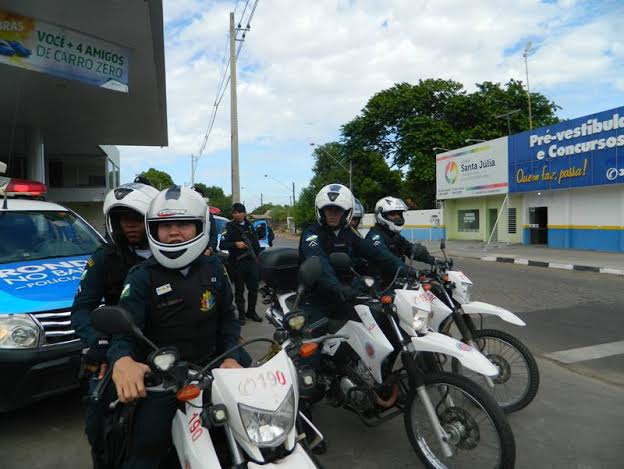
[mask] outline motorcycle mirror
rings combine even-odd
[[[320,260],[317,256],[313,256],[304,261],[301,265],[298,271],[298,280],[299,284],[305,287],[305,289],[309,289],[313,287],[316,282],[318,281],[321,276],[322,272],[322,264]]]
[[[440,244],[440,249],[443,250],[446,248],[445,239],[441,239]]]
[[[91,323],[95,329],[108,335],[126,333],[131,332],[135,326],[133,319],[126,309],[116,306],[101,306],[101,307],[94,309],[90,314]]]
[[[132,333],[148,344],[153,350],[159,350],[156,345],[143,335],[142,331],[138,328],[134,322],[132,317],[128,311],[121,307],[117,306],[102,306],[91,311],[90,316],[92,326],[97,330],[108,335],[128,333]]]
[[[352,267],[352,263],[351,259],[348,254],[344,253],[339,253],[338,252],[330,254],[329,259],[331,265],[334,269],[339,270],[348,271]]]

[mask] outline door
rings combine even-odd
[[[530,244],[548,244],[548,207],[529,207],[529,214],[530,238]]]
[[[488,239],[491,235],[491,242],[497,242],[498,238],[497,234],[498,230],[496,226],[496,230],[495,228],[497,217],[497,208],[490,208],[488,211]]]

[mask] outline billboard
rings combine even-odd
[[[624,107],[606,111],[517,134],[509,137],[509,172],[510,192],[521,192],[624,183]]]
[[[53,75],[63,78],[74,80],[100,87],[122,92],[128,92],[128,74],[130,50],[120,46],[73,30],[9,12],[0,9],[0,63]]]
[[[436,156],[436,196],[438,200],[446,199],[461,198],[499,194],[504,194],[508,192],[508,146],[507,137],[502,137],[497,139],[443,153]]]

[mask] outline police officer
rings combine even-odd
[[[377,265],[385,272],[392,275],[399,269],[409,269],[402,261],[388,252],[375,248],[371,242],[357,235],[349,225],[353,212],[353,195],[347,187],[339,184],[332,184],[322,188],[317,195],[315,201],[316,216],[318,223],[307,228],[300,237],[299,252],[301,261],[313,256],[318,256],[322,261],[323,273],[312,295],[309,311],[316,311],[310,321],[316,321],[320,312],[336,318],[347,318],[350,311],[349,303],[357,296],[357,291],[337,275],[329,261],[329,255],[334,252],[345,252],[353,258],[361,257]]]
[[[203,198],[193,190],[175,186],[161,192],[153,201],[146,217],[148,241],[153,254],[151,259],[131,270],[126,280],[119,305],[128,310],[143,333],[160,347],[175,346],[180,353],[181,359],[200,365],[205,364],[219,354],[238,344],[240,329],[233,307],[231,288],[223,266],[217,256],[203,256],[209,240],[209,210]],[[171,423],[177,407],[175,395],[171,393],[145,393],[144,376],[150,369],[144,364],[148,350],[132,335],[114,336],[109,349],[108,358],[113,370],[112,378],[120,401],[125,403],[141,398],[136,407],[134,426],[127,459],[121,467],[138,469],[157,468],[166,459],[171,443]],[[238,350],[220,364],[222,368],[238,368]]]
[[[88,348],[84,358],[88,367],[92,369],[93,375],[89,383],[91,388],[102,378],[106,369],[106,353],[108,346],[108,338],[102,336],[90,326],[89,312],[99,306],[103,299],[105,304],[114,306],[118,303],[124,280],[130,268],[151,256],[145,232],[144,217],[152,200],[159,192],[154,188],[141,183],[133,183],[120,186],[107,194],[103,206],[107,235],[112,242],[99,248],[87,262],[72,308],[71,323],[77,334]],[[102,420],[108,400],[98,402],[88,402],[87,406],[85,431],[92,449],[92,455],[95,467],[102,465],[102,454],[103,448],[100,440]]]
[[[375,210],[376,223],[369,231],[366,236],[377,249],[388,252],[402,260],[414,253],[414,260],[430,264],[435,263],[435,258],[431,256],[425,246],[418,243],[413,244],[403,237],[400,233],[405,222],[403,214],[407,210],[407,206],[401,199],[389,196],[381,199],[376,203]]]
[[[229,251],[229,260],[231,271],[234,277],[235,293],[235,301],[238,312],[239,321],[245,325],[245,316],[260,323],[263,319],[255,312],[259,283],[259,273],[256,258],[261,250],[257,235],[251,223],[247,220],[245,206],[239,202],[232,205],[232,214],[233,220],[228,223],[224,229],[220,243],[220,249]],[[245,300],[244,295],[245,285],[248,291],[247,304],[247,310],[245,310]]]
[[[356,198],[354,198],[353,215],[350,224],[351,228],[359,234],[358,229],[364,214],[364,209],[362,203]]]

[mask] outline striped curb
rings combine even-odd
[[[553,262],[521,259],[510,257],[488,256],[477,258],[483,261],[507,263],[529,266],[549,268],[565,270],[570,270],[588,272],[592,272],[624,276],[624,270],[620,269],[604,268],[593,266],[559,263],[561,262]]]

